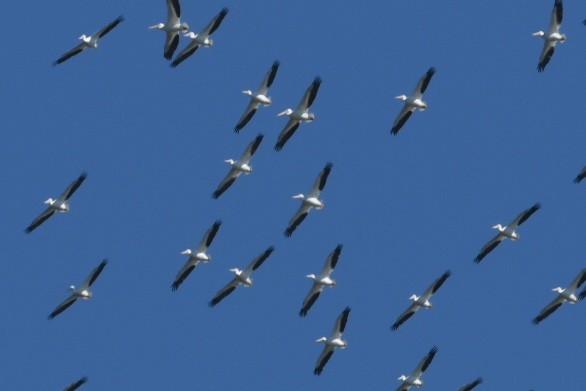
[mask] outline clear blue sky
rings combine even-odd
[[[399,375],[410,372],[434,344],[440,349],[424,377],[424,390],[453,390],[480,375],[486,380],[479,390],[572,390],[585,382],[581,328],[586,322],[586,304],[566,305],[536,327],[530,321],[555,295],[550,289],[568,284],[585,266],[586,184],[574,185],[571,181],[586,162],[584,101],[586,54],[586,3],[566,0],[563,30],[568,37],[541,75],[536,69],[542,41],[530,33],[547,28],[553,1],[383,1],[355,2],[182,1],[183,18],[198,32],[225,5],[230,11],[214,35],[214,47],[201,49],[174,70],[162,56],[164,33],[146,28],[165,19],[165,1],[11,2],[1,4],[3,38],[1,175],[2,181],[0,304],[0,360],[3,390],[59,390],[84,374],[90,378],[82,390],[395,390]],[[272,148],[286,120],[275,114],[296,104],[316,74],[324,79],[312,108],[317,120],[301,126],[280,153]],[[335,164],[323,194],[327,207],[313,212],[289,239],[282,233],[299,204],[290,196],[307,190],[328,160]],[[319,271],[327,255],[339,243],[345,245],[334,276],[337,286],[324,292],[305,319],[297,315],[311,282],[303,276]],[[249,99],[239,91],[255,88],[276,58],[282,64],[270,93],[274,105],[261,109],[239,135],[232,131]],[[224,222],[210,250],[214,260],[198,267],[175,293],[169,287],[187,258],[179,252],[193,247],[216,218]],[[429,110],[415,113],[395,138],[389,130],[403,103],[392,98],[410,91],[430,65],[438,69],[425,95]],[[253,288],[240,288],[211,310],[206,304],[232,276],[228,268],[242,267],[271,244],[277,249],[255,274]],[[216,201],[210,195],[230,167],[222,160],[236,158],[259,131],[266,136],[252,161],[254,174],[241,178]],[[492,224],[505,224],[536,201],[543,207],[520,229],[521,240],[502,243],[477,266],[472,259],[493,235]],[[329,333],[336,318],[346,305],[352,308],[345,332],[350,347],[336,352],[319,378],[312,373],[322,346],[312,341]],[[84,170],[89,178],[71,199],[71,212],[53,217],[28,236],[22,231],[44,207],[41,201],[57,195]],[[433,298],[434,308],[417,314],[394,333],[388,328],[416,294],[448,268],[453,274]],[[78,302],[50,322],[45,317],[67,296],[66,286],[80,283],[105,256],[111,261],[93,287],[94,299]],[[79,34],[90,34],[122,13],[127,19],[101,40],[99,50],[89,50],[54,68],[50,64],[76,44]]]

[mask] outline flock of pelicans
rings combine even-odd
[[[212,34],[217,30],[228,13],[228,8],[223,8],[199,33],[189,32],[189,25],[182,20],[179,0],[166,0],[168,21],[148,27],[164,31],[166,35],[163,51],[164,59],[171,60],[171,67],[176,67],[190,57],[200,46],[209,47],[213,45]],[[278,137],[274,150],[280,151],[302,122],[311,122],[316,117],[309,110],[318,92],[322,80],[318,75],[309,86],[295,109],[288,108],[277,115],[288,115],[288,120]],[[311,209],[322,209],[325,203],[319,197],[324,188],[333,166],[328,162],[318,174],[308,195],[299,194],[292,197],[301,200],[301,204],[287,225],[283,235],[290,237],[307,216]],[[303,302],[298,315],[305,318],[325,287],[333,287],[337,283],[331,276],[341,255],[343,247],[340,243],[328,256],[320,272],[306,276],[314,282]],[[188,258],[171,285],[173,291],[177,290],[199,263],[212,260],[208,250],[223,223],[219,219],[207,230],[196,248],[182,251]],[[267,72],[256,91],[248,90],[242,92],[251,97],[244,112],[234,128],[235,133],[241,131],[252,118],[259,107],[273,104],[268,94],[279,68],[279,62],[275,61]],[[548,30],[532,34],[543,38],[544,42],[537,68],[538,72],[542,72],[551,59],[557,43],[566,41],[566,36],[559,31],[563,16],[563,0],[555,0]],[[586,288],[577,293],[586,280],[586,267],[565,288],[557,287],[552,290],[557,293],[556,297],[537,314],[532,321],[536,325],[544,320],[566,302],[573,304],[586,297]],[[416,109],[425,110],[427,105],[422,98],[435,72],[432,66],[421,78],[410,96],[404,95],[396,96],[405,103],[393,123],[391,134],[396,135]],[[212,194],[213,199],[219,198],[235,181],[240,175],[253,173],[250,161],[264,138],[263,134],[258,134],[249,144],[238,160],[229,159],[230,169]],[[499,232],[481,248],[474,261],[478,264],[505,239],[519,240],[518,228],[540,209],[541,205],[537,203],[522,212],[506,226],[499,224],[492,227]],[[262,252],[243,269],[235,268],[229,270],[235,275],[209,302],[209,307],[214,307],[241,285],[252,286],[251,274],[270,257],[275,248],[271,246]],[[336,349],[346,347],[347,343],[342,337],[349,318],[350,308],[346,307],[335,321],[330,337],[322,337],[317,340],[325,345],[315,364],[314,373],[319,376]],[[57,212],[66,212],[70,210],[69,199],[87,178],[87,174],[82,172],[56,199],[50,198],[45,201],[47,207],[30,224],[25,231],[31,233]],[[430,299],[451,275],[449,269],[432,282],[421,295],[413,295],[409,298],[412,302],[390,327],[394,332],[421,308],[431,309]],[[71,294],[50,313],[48,318],[52,319],[67,309],[78,299],[88,299],[92,297],[91,287],[109,262],[105,258],[90,273],[79,287],[70,286]],[[88,48],[97,48],[99,40],[125,20],[120,16],[90,36],[81,35],[79,44],[59,57],[52,65],[59,65]],[[433,346],[409,375],[401,375],[397,391],[406,391],[412,387],[422,387],[422,376],[438,352],[438,348]],[[191,40],[186,47],[173,58],[182,34]],[[483,382],[482,378],[478,378],[462,387],[458,391],[469,391]],[[68,391],[75,390],[86,382],[88,378],[84,377],[64,388]],[[573,181],[578,183],[586,177],[585,166]]]

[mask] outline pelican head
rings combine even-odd
[[[326,337],[322,337],[314,341],[317,342],[326,342],[327,340],[327,338]]]
[[[494,229],[496,229],[501,232],[503,232],[504,231],[506,227],[504,227],[500,224],[497,224],[491,227]]]
[[[565,290],[561,287],[556,287],[551,290],[560,294]]]
[[[191,39],[195,39],[197,36],[197,34],[193,32],[188,32],[184,34],[184,36],[189,38]]]
[[[314,274],[310,274],[306,275],[306,277],[311,279],[314,280],[316,279],[316,275]]]
[[[402,375],[398,377],[398,380],[403,381],[407,380],[408,377],[404,375]]]
[[[305,198],[304,194],[298,194],[291,197],[294,199],[303,199],[301,200],[305,199]]]
[[[74,285],[70,285],[67,290],[68,291],[75,291],[76,287]]]
[[[408,98],[407,96],[403,94],[404,95],[395,96],[395,99],[402,100],[402,101],[406,101]]]
[[[253,92],[250,90],[243,90],[242,93],[247,95],[252,96]]]
[[[162,29],[166,26],[165,25],[164,23],[159,23],[148,27],[148,29]]]
[[[242,272],[243,271],[237,268],[231,268],[233,269],[229,269],[229,271],[235,273],[236,275],[240,275]]]
[[[49,198],[43,202],[45,203],[43,204],[52,205],[54,204],[56,200],[52,199],[53,198]]]
[[[204,46],[209,47],[213,46],[214,41],[213,40],[212,38],[208,37],[204,40],[203,44]]]
[[[288,116],[292,114],[293,112],[293,110],[289,108],[287,108],[287,109],[283,111],[276,115],[281,116],[286,115]]]
[[[413,301],[417,301],[419,298],[420,297],[414,294],[413,295],[409,297],[409,300]]]
[[[183,251],[182,250],[181,254],[186,255],[190,255],[192,254],[192,250],[191,249],[187,249]]]
[[[534,36],[544,37],[545,33],[542,31],[538,31],[531,34]]]
[[[232,159],[226,159],[228,160],[224,160],[224,162],[229,163],[231,165],[233,165],[236,161]]]

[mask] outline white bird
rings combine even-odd
[[[79,38],[82,42],[64,54],[53,63],[53,67],[64,62],[70,58],[78,54],[84,50],[88,48],[94,48],[94,49],[98,47],[98,40],[109,32],[113,29],[124,20],[124,16],[120,16],[102,28],[95,33],[89,36],[82,34]]]
[[[181,11],[179,0],[166,0],[167,10],[167,19],[166,23],[159,23],[149,27],[149,29],[158,29],[166,32],[166,38],[164,48],[164,58],[170,60],[178,46],[179,40],[179,33],[186,33],[189,29],[188,23],[180,21]]]
[[[50,217],[56,212],[66,212],[70,210],[70,206],[68,200],[79,187],[88,175],[84,172],[66,188],[64,192],[56,199],[49,198],[43,202],[48,205],[49,205],[39,216],[35,218],[31,224],[25,229],[26,234],[30,233]]]
[[[81,298],[86,300],[92,298],[92,291],[89,289],[98,277],[108,262],[105,258],[88,276],[85,280],[80,287],[76,288],[73,284],[67,289],[72,291],[71,295],[55,308],[52,313],[47,317],[50,319],[52,319],[72,305],[77,299]]]
[[[399,326],[403,324],[406,321],[422,307],[428,309],[432,307],[432,304],[428,301],[431,297],[443,284],[451,274],[449,270],[445,272],[430,285],[424,292],[420,297],[414,294],[408,298],[414,302],[397,318],[395,322],[391,327],[392,330],[397,330]]]
[[[504,227],[500,224],[495,225],[491,228],[496,229],[500,232],[488,242],[485,245],[475,259],[475,262],[478,263],[489,253],[505,239],[509,238],[512,240],[516,240],[520,237],[517,232],[517,228],[529,218],[535,212],[540,209],[541,205],[538,203],[520,213],[509,225]]]
[[[294,111],[290,107],[277,115],[279,116],[286,115],[290,118],[280,133],[274,148],[276,151],[280,151],[297,129],[302,121],[311,122],[315,119],[315,114],[308,111],[316,96],[322,81],[321,77],[316,76],[311,84],[307,89],[303,97]]]
[[[319,173],[309,194],[310,195],[298,194],[291,198],[303,200],[301,204],[289,222],[284,234],[286,237],[290,237],[295,230],[307,216],[309,212],[312,208],[321,209],[325,206],[324,202],[318,198],[325,185],[333,165],[332,163],[327,163],[323,170]]]
[[[241,156],[238,160],[229,159],[224,161],[232,166],[230,170],[214,191],[212,196],[215,200],[226,191],[243,172],[246,175],[252,173],[253,169],[249,162],[261,143],[264,136],[263,134],[258,134],[256,138],[251,141]]]
[[[558,293],[557,297],[546,306],[541,311],[532,321],[533,324],[537,325],[560,307],[564,302],[568,302],[574,305],[578,300],[582,300],[586,294],[586,289],[577,296],[576,296],[575,292],[586,280],[586,268],[581,270],[571,283],[566,288],[558,287],[554,288],[551,290]]]
[[[394,135],[396,135],[416,109],[423,111],[427,109],[427,103],[422,100],[424,94],[428,86],[431,79],[435,72],[435,68],[431,67],[420,79],[417,85],[409,97],[404,94],[394,97],[405,102],[403,107],[394,122],[391,132]]]
[[[314,374],[317,375],[321,374],[325,366],[333,354],[334,353],[334,349],[339,348],[343,349],[347,347],[347,341],[342,339],[342,335],[345,329],[350,311],[350,307],[346,307],[338,317],[336,321],[331,334],[329,338],[323,337],[316,340],[316,342],[323,342],[326,344],[316,362],[316,365],[314,369]]]
[[[178,289],[178,288],[200,262],[208,262],[212,259],[211,255],[206,252],[214,239],[222,223],[222,220],[216,220],[213,224],[204,234],[200,242],[195,250],[187,249],[180,253],[189,256],[189,257],[186,263],[178,273],[172,285],[172,290],[174,291]]]
[[[191,38],[191,42],[179,53],[171,63],[171,67],[176,67],[182,62],[190,56],[202,45],[206,47],[210,47],[213,45],[213,41],[210,36],[215,32],[228,12],[228,8],[223,8],[208,24],[199,34],[192,32],[185,34],[185,36]]]
[[[544,39],[544,43],[537,68],[538,72],[543,72],[554,53],[555,47],[558,42],[562,43],[566,41],[566,34],[561,34],[559,30],[563,19],[563,4],[562,0],[555,0],[551,14],[549,27],[547,33],[543,31],[539,31],[532,34],[534,36],[538,36]]]
[[[262,265],[275,249],[271,246],[258,256],[243,270],[237,268],[233,268],[229,270],[235,274],[235,276],[230,282],[217,292],[213,299],[209,302],[209,306],[213,307],[234,291],[239,285],[243,285],[246,287],[252,286],[253,282],[251,276],[252,272]]]
[[[336,284],[335,280],[331,278],[331,274],[336,266],[342,250],[343,245],[338,244],[336,248],[329,254],[321,271],[318,275],[310,274],[306,276],[314,281],[310,291],[304,300],[302,307],[299,314],[302,317],[306,316],[309,311],[322,292],[325,286],[332,287]]]
[[[403,382],[395,391],[405,391],[409,390],[412,386],[421,387],[423,384],[421,377],[428,367],[429,366],[438,350],[435,345],[420,362],[413,372],[408,376],[402,375],[397,379]]]
[[[70,384],[66,387],[65,387],[63,391],[72,391],[76,390],[82,385],[87,382],[88,378],[85,376],[75,382]]]
[[[586,176],[586,166],[584,166],[576,177],[575,176],[574,183],[580,183]]]
[[[480,377],[479,377],[473,381],[467,384],[466,384],[458,389],[458,391],[469,391],[471,390],[483,382],[483,379]]]
[[[264,106],[268,106],[272,104],[272,100],[268,95],[268,88],[270,88],[275,78],[280,64],[279,61],[274,61],[271,67],[267,72],[257,91],[247,90],[241,92],[250,96],[250,100],[243,115],[242,115],[234,129],[234,131],[238,133],[251,119],[261,104]]]

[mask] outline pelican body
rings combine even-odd
[[[325,345],[321,353],[316,362],[316,365],[314,369],[314,373],[317,377],[321,374],[325,366],[333,354],[335,349],[343,349],[347,347],[347,341],[342,339],[342,335],[345,329],[350,311],[350,307],[346,307],[338,317],[331,333],[330,337],[322,337],[316,340],[316,342],[323,342]]]
[[[410,117],[415,110],[423,111],[427,109],[427,103],[423,99],[423,95],[427,88],[431,79],[435,72],[435,68],[431,67],[420,79],[417,85],[410,96],[404,95],[405,94],[397,96],[395,98],[403,101],[404,105],[402,109],[395,119],[391,132],[395,136]]]
[[[423,384],[421,377],[428,367],[429,366],[438,350],[435,345],[426,355],[420,362],[418,365],[409,376],[401,375],[398,379],[403,383],[395,391],[405,391],[409,390],[412,386],[421,387]]]
[[[180,18],[181,14],[181,10],[179,0],[166,0],[167,12],[167,21],[164,23],[158,23],[147,28],[152,29],[158,29],[166,32],[166,38],[164,48],[164,58],[170,61],[178,46],[179,40],[179,33],[187,33],[189,29],[189,25],[185,22],[182,22]]]
[[[563,17],[563,0],[555,0],[553,8],[551,12],[550,23],[547,32],[541,31],[537,31],[531,35],[540,37],[545,41],[540,56],[537,68],[538,72],[543,72],[546,66],[551,59],[555,51],[555,47],[558,42],[562,43],[566,41],[566,35],[559,32]]]
[[[586,296],[586,289],[582,291],[579,295],[575,294],[576,290],[580,288],[586,281],[586,268],[581,270],[578,274],[566,288],[558,287],[553,288],[552,291],[557,292],[557,297],[546,306],[540,312],[532,321],[533,324],[537,325],[560,307],[563,303],[568,302],[573,305]]]

